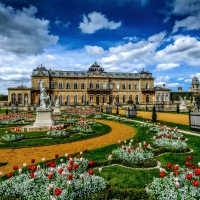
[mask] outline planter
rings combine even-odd
[[[136,117],[136,109],[134,108],[128,108],[126,111],[126,117],[128,118],[132,118]]]
[[[106,114],[112,114],[112,107],[106,107]]]
[[[200,131],[200,112],[189,112],[189,116],[190,128],[191,130]]]

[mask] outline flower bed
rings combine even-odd
[[[4,135],[1,137],[1,141],[2,143],[13,142],[18,141],[24,139],[24,136],[22,134],[10,132],[6,131]]]
[[[126,141],[122,145],[122,146],[118,148],[117,149],[112,151],[113,156],[117,158],[122,159],[129,162],[138,162],[150,160],[154,158],[154,156],[147,147],[148,147],[148,143],[144,142],[144,146],[142,147],[141,143],[134,145],[133,146],[133,141],[132,139],[128,145],[127,146]],[[120,141],[118,141],[118,144],[120,144]]]
[[[94,170],[92,169],[87,170],[88,166],[92,167],[91,162],[93,161],[88,162],[86,159],[82,158],[80,153],[80,158],[73,158],[69,157],[65,162],[62,161],[59,165],[54,161],[50,161],[45,163],[45,168],[40,168],[40,166],[33,165],[27,167],[28,171],[24,172],[22,169],[18,169],[18,166],[14,166],[13,169],[17,171],[19,175],[14,176],[12,172],[8,174],[8,179],[4,181],[1,181],[0,188],[0,196],[17,197],[23,198],[31,200],[45,200],[49,199],[66,200],[66,199],[71,200],[77,199],[86,196],[99,192],[106,189],[106,181],[102,178],[98,176],[94,175]],[[102,169],[99,169],[100,172]]]
[[[200,198],[200,168],[197,168],[194,164],[191,164],[191,162],[192,156],[187,156],[187,160],[185,163],[186,167],[184,168],[180,167],[177,165],[172,166],[171,162],[167,164],[167,168],[169,168],[171,172],[166,176],[165,172],[161,171],[160,172],[159,176],[161,177],[159,178],[155,178],[152,183],[148,186],[147,192],[152,196],[158,200],[199,200]],[[200,167],[200,163],[198,163],[198,166]]]
[[[46,133],[47,135],[47,137],[54,138],[62,138],[69,137],[69,132],[67,132],[64,130],[62,129],[65,127],[61,126],[54,126],[49,128],[51,129]]]

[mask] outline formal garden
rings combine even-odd
[[[140,117],[132,118],[128,118],[123,115],[108,114],[91,109],[73,109],[64,110],[59,114],[52,116],[57,124],[44,131],[22,132],[22,126],[29,124],[33,124],[36,116],[34,112],[21,112],[17,114],[8,113],[0,115],[0,153],[1,157],[0,164],[0,199],[12,199],[37,200],[45,199],[58,200],[67,199],[71,200],[76,199],[102,199],[169,200],[185,200],[192,199],[196,200],[200,199],[200,161],[199,136],[182,133],[181,130],[190,131],[188,125],[178,124],[173,123],[173,119],[169,122],[148,120]],[[178,114],[175,115],[180,118]]]

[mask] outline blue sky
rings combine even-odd
[[[108,72],[139,72],[144,68],[153,74],[155,81],[155,86],[160,86],[165,83],[167,88],[177,91],[177,86],[182,86],[183,91],[187,91],[191,84],[191,79],[195,75],[200,79],[200,0],[88,0],[45,0],[41,1],[31,0],[1,0],[0,6],[0,93],[7,94],[7,88],[23,84],[29,87],[31,86],[31,80],[30,76],[33,69],[42,64],[48,69],[61,70],[76,70],[87,71],[88,67],[96,61]]]

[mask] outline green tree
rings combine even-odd
[[[134,101],[132,100],[128,100],[127,103],[133,105],[134,103]]]
[[[118,115],[119,114],[118,105],[117,106],[116,111],[116,115]]]
[[[155,106],[154,104],[152,111],[152,122],[156,122],[157,120],[157,115]]]
[[[148,110],[147,103],[146,105],[146,112]]]
[[[179,104],[177,102],[177,113],[179,113]]]

